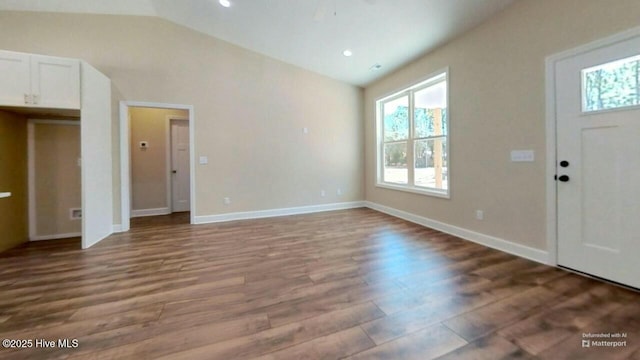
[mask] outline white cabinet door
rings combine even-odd
[[[80,64],[78,60],[35,55],[31,55],[31,82],[32,106],[38,107],[49,108],[80,109]]]
[[[28,104],[30,99],[30,55],[16,52],[0,51],[0,104],[10,106],[24,106]]]

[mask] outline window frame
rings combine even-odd
[[[451,195],[451,168],[450,145],[450,129],[451,117],[449,93],[450,86],[449,81],[449,69],[448,67],[430,74],[412,85],[390,93],[375,100],[376,114],[376,187],[450,199]],[[408,96],[409,137],[405,140],[391,141],[387,143],[407,142],[407,184],[384,182],[384,147],[386,143],[384,139],[384,113],[383,108],[384,104],[397,99]],[[442,82],[446,82],[445,98],[446,102],[447,120],[445,130],[447,134],[443,135],[415,138],[415,132],[414,101],[415,93],[424,89]],[[447,189],[440,189],[415,185],[415,142],[422,140],[434,140],[443,137],[445,149],[443,156],[447,164]]]

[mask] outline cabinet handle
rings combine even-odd
[[[33,104],[38,104],[38,95],[34,94],[33,96],[32,94],[32,97],[33,101],[32,99]]]
[[[29,104],[30,100],[30,98],[29,94],[26,94],[25,92],[24,97],[24,102],[25,104]]]

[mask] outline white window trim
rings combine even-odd
[[[450,87],[449,80],[449,68],[447,67],[430,74],[412,85],[403,88],[381,97],[375,100],[376,130],[376,187],[448,199],[451,197],[451,168],[450,145],[450,129],[451,117],[449,91]],[[447,189],[444,190],[413,185],[414,177],[414,170],[413,151],[409,152],[407,158],[408,184],[401,184],[386,182],[384,180],[384,173],[383,156],[384,152],[383,129],[381,110],[382,103],[398,98],[413,91],[419,90],[428,87],[443,80],[447,83],[446,89],[447,117],[445,141],[446,147],[447,171]],[[409,112],[410,122],[409,137],[407,140],[407,148],[413,146],[414,141],[413,134],[414,128],[413,121],[413,97],[409,95]]]

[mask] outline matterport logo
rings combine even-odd
[[[618,332],[616,333],[583,333],[581,342],[583,348],[600,347],[611,347],[609,348],[626,347],[627,345],[627,332]]]

